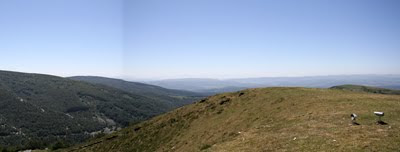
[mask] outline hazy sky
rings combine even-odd
[[[53,74],[62,76],[81,75],[96,75],[137,79],[148,79],[194,77],[223,78],[277,76],[334,75],[345,74],[400,74],[400,1],[394,0],[274,0],[157,0],[0,0],[0,69]]]

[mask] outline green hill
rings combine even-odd
[[[219,94],[153,118],[101,138],[94,139],[84,144],[67,149],[64,151],[94,151],[98,152],[119,151],[150,151],[177,151],[181,152],[194,151],[317,151],[400,151],[400,95],[392,95],[375,94],[332,89],[292,88],[266,88],[264,89],[250,89],[232,93]],[[389,125],[377,125],[374,111],[382,111],[386,113],[383,119]],[[358,122],[362,125],[351,125],[350,114],[355,112],[358,116]]]
[[[172,105],[172,101],[167,104],[162,101],[139,94],[132,93],[109,87],[102,85],[96,85],[84,82],[48,75],[21,73],[4,71],[0,71],[0,147],[15,147],[15,149],[22,148],[36,148],[49,147],[53,143],[60,141],[67,143],[78,143],[98,133],[102,130],[107,131],[126,126],[130,123],[136,123],[168,111],[183,104],[181,103]]]
[[[339,86],[335,86],[330,88],[332,89],[336,89],[345,90],[361,92],[373,93],[382,94],[389,94],[400,95],[400,90],[394,90],[382,88],[373,87],[357,85],[341,85]]]

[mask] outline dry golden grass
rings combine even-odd
[[[346,91],[326,89],[292,88],[266,88],[264,89],[251,89],[233,93],[220,94],[184,107],[122,130],[118,132],[66,150],[67,151],[176,151],[184,152],[197,151],[220,151],[224,152],[239,151],[400,151],[400,95],[386,95],[361,93]],[[385,111],[383,119],[389,125],[375,125],[376,117],[373,113],[375,111]],[[350,113],[357,113],[359,126],[350,125]]]

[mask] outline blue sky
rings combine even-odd
[[[0,0],[0,50],[1,54],[0,65],[0,69],[5,70],[51,74],[63,76],[80,75],[92,75],[119,76],[122,71],[122,47],[123,7],[121,1],[111,0]]]
[[[321,0],[275,0],[131,0],[0,0],[0,49],[2,56],[0,62],[0,69],[53,74],[62,76],[81,75],[96,75],[137,79],[156,79],[194,77],[221,78],[329,75],[354,74],[400,74],[400,0],[339,0],[335,1]]]

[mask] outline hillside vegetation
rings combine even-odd
[[[194,151],[221,151],[225,152],[238,151],[400,151],[400,96],[366,93],[332,89],[292,88],[266,88],[264,89],[250,89],[232,93],[219,94],[153,118],[101,138],[95,139],[81,145],[67,149],[63,151],[94,151],[98,152],[119,151],[127,151],[131,152],[140,151],[177,151],[181,152]],[[387,125],[376,125],[377,117],[373,114],[374,110],[386,112],[383,118]],[[355,113],[359,116],[357,121],[361,125],[351,125],[350,114]]]
[[[167,107],[174,108],[191,103],[198,99],[202,98],[205,95],[201,94],[187,91],[168,89],[157,86],[151,85],[146,84],[142,83],[126,81],[119,79],[107,78],[103,77],[91,76],[76,76],[74,77],[69,77],[69,79],[77,80],[86,82],[94,84],[99,84],[119,89],[130,93],[139,94],[155,100]]]
[[[68,144],[78,143],[102,131],[116,130],[117,128],[126,126],[130,123],[136,123],[168,111],[183,104],[181,101],[179,104],[166,104],[161,101],[143,95],[131,93],[117,89],[101,85],[96,85],[88,83],[49,75],[31,74],[4,71],[0,71],[0,151],[2,146],[14,150],[30,148],[34,149],[39,148],[49,147],[53,144],[65,145]]]

